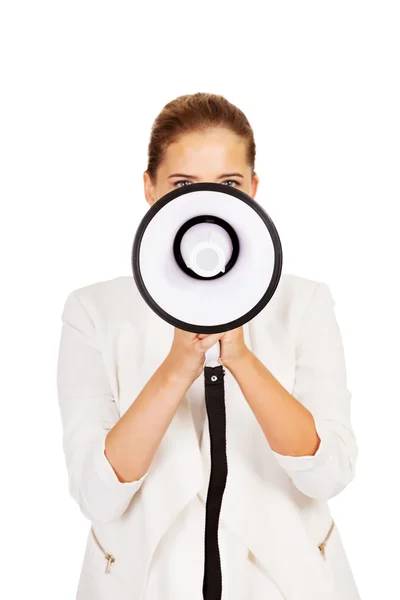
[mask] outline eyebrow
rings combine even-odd
[[[188,179],[198,179],[197,177],[190,175],[179,173],[174,173],[176,174],[172,174],[167,178],[182,177]],[[222,179],[228,177],[234,177],[232,176],[244,178],[243,174],[237,173],[230,173],[228,174],[223,174],[218,177],[218,179]]]

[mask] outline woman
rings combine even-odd
[[[65,303],[58,363],[58,391],[70,492],[91,524],[77,594],[78,600],[200,600],[203,596],[205,507],[210,471],[210,442],[205,410],[203,370],[206,350],[219,340],[221,361],[225,368],[228,474],[218,529],[224,600],[355,600],[359,597],[338,531],[327,503],[353,480],[358,449],[350,421],[350,394],[347,389],[342,341],[334,314],[332,294],[326,284],[283,273],[273,298],[259,314],[243,327],[215,335],[198,335],[177,329],[158,318],[142,299],[130,275],[85,286],[70,293]],[[233,186],[255,198],[259,180],[254,170],[255,146],[252,130],[243,112],[220,96],[200,93],[179,97],[165,106],[153,125],[149,146],[148,167],[144,174],[144,192],[150,206],[169,191],[194,182],[211,181]]]

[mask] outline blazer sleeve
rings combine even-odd
[[[280,465],[288,474],[298,489],[306,495],[317,499],[328,500],[341,492],[355,478],[355,466],[358,453],[358,448],[350,419],[350,404],[351,394],[347,388],[345,360],[342,339],[334,311],[334,301],[327,284],[317,283],[301,326],[296,347],[296,370],[293,396],[311,412],[320,441],[319,447],[314,455],[297,457],[273,453]]]
[[[129,482],[120,482],[104,452],[106,435],[120,417],[106,373],[101,352],[97,344],[94,324],[76,292],[71,292],[66,300],[62,315],[62,327],[57,366],[57,391],[63,431],[63,447],[68,474],[70,495],[76,500],[84,517],[104,523],[117,519],[124,512],[133,496],[138,491],[147,475],[147,473],[138,480]]]

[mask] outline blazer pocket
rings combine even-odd
[[[112,565],[115,561],[115,557],[111,554],[107,552],[106,551],[101,544],[98,539],[94,531],[93,526],[91,528],[91,534],[98,548],[103,554],[106,562],[105,565],[105,573],[108,574],[111,572],[111,567]]]
[[[335,527],[335,523],[333,519],[332,518],[332,522],[328,531],[325,537],[324,538],[318,545],[319,550],[321,555],[324,560],[326,560],[326,552],[327,548],[329,545],[329,541],[331,537],[333,531]]]

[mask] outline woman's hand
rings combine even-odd
[[[245,344],[243,326],[240,327],[217,335],[221,336],[219,340],[220,344],[220,360],[228,369],[231,364],[245,357],[249,354],[250,350]],[[200,339],[209,336],[202,334],[197,334]]]
[[[224,333],[210,334],[198,334],[185,331],[178,328],[174,328],[174,336],[170,351],[166,359],[167,364],[177,377],[181,378],[191,383],[197,379],[204,370],[205,354],[208,349],[221,339]]]

